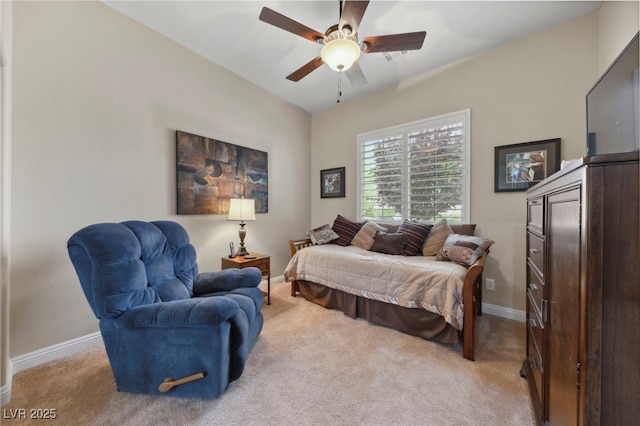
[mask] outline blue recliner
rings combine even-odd
[[[146,222],[129,221],[121,223],[104,223],[87,226],[74,234],[68,241],[68,251],[87,299],[97,318],[118,390],[137,393],[216,398],[225,390],[229,383],[241,376],[250,351],[263,327],[263,296],[258,286],[263,276],[258,268],[228,269],[218,272],[198,273],[195,250],[185,229],[177,223],[169,221]]]

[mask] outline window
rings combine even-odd
[[[364,134],[358,135],[358,210],[360,219],[436,221],[444,217],[451,222],[467,223],[469,219],[469,192],[470,160],[469,147],[470,109]]]

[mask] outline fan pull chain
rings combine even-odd
[[[340,98],[342,94],[341,89],[341,81],[342,71],[341,71],[339,72],[338,73],[338,90],[337,99],[337,103],[340,103]]]

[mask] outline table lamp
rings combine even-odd
[[[237,256],[244,256],[249,254],[244,245],[244,241],[246,234],[245,225],[246,225],[244,221],[251,221],[256,220],[255,213],[255,199],[234,198],[230,200],[228,220],[233,220],[240,221],[239,237],[240,239],[240,246],[238,250],[235,254]]]

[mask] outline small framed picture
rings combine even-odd
[[[321,198],[334,198],[345,197],[345,166],[340,168],[337,168],[321,170],[321,175],[320,179],[321,187]]]
[[[495,185],[494,192],[503,192],[524,191],[556,172],[560,169],[560,138],[529,142],[495,147]]]

